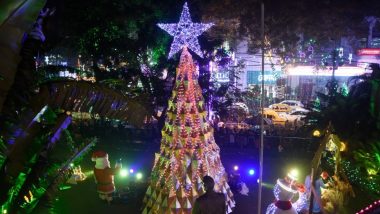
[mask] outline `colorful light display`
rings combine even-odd
[[[306,210],[308,210],[309,206],[310,188],[306,187],[304,184],[297,182],[297,179],[290,178],[293,176],[298,175],[298,170],[292,169],[287,175],[284,179],[277,179],[276,184],[273,189],[273,193],[275,197],[275,202],[269,205],[266,211],[266,214],[271,214],[278,213],[279,209],[281,210],[280,212],[284,211],[287,213],[302,213]],[[298,197],[296,201],[293,200],[293,197],[297,195],[298,193]],[[289,206],[284,206],[286,204]]]
[[[213,134],[213,129],[207,121],[207,113],[205,109],[204,100],[202,96],[201,89],[195,76],[195,65],[189,52],[184,48],[180,59],[180,63],[177,70],[176,83],[170,99],[168,105],[167,117],[162,132],[162,136],[160,152],[156,154],[155,160],[151,176],[151,182],[146,193],[144,200],[144,213],[156,212],[159,213],[167,213],[175,210],[181,213],[185,213],[191,211],[193,203],[198,196],[204,193],[202,186],[202,177],[209,174],[215,181],[215,190],[226,194],[228,208],[229,212],[234,205],[231,192],[228,185],[225,170],[221,162],[219,153],[220,149],[215,142]]]
[[[276,201],[267,207],[266,214],[272,214],[281,213],[282,210],[285,213],[297,213],[296,210],[295,206],[291,203],[291,201],[293,197],[297,192],[297,191],[291,183],[289,183],[283,179],[278,179],[276,184],[274,187],[273,191]]]
[[[191,55],[187,48],[190,48],[199,55],[202,56],[196,36],[209,28],[213,24],[192,24],[186,2],[181,17],[179,24],[159,24],[160,27],[175,37],[169,54],[169,58],[181,49],[183,50],[180,59],[176,74],[176,82],[171,97],[168,102],[168,107],[166,120],[162,131],[162,135],[160,153],[156,153],[155,159],[151,175],[150,184],[146,192],[143,202],[144,206],[143,213],[190,213],[193,205],[197,197],[204,193],[202,182],[202,178],[206,175],[211,176],[215,182],[215,191],[225,193],[228,212],[231,212],[235,204],[232,198],[232,193],[228,185],[225,170],[221,162],[219,152],[221,151],[215,142],[211,125],[207,122],[207,114],[201,89],[198,83],[196,75],[196,67]]]
[[[343,171],[347,176],[347,177],[350,182],[350,183],[358,185],[363,189],[371,193],[378,194],[380,194],[380,184],[375,181],[375,180],[371,179],[371,177],[365,176],[360,172],[360,168],[359,168],[354,165],[349,161],[343,160],[341,163]],[[334,167],[334,162],[333,158],[329,158],[328,157],[327,162],[330,167]]]
[[[164,24],[157,24],[160,28],[166,31],[172,36],[174,37],[173,44],[172,42],[168,58],[170,58],[185,47],[189,48],[193,51],[198,55],[203,58],[203,54],[200,48],[197,37],[214,25],[211,23],[204,24],[202,23],[194,23],[192,22],[187,3],[185,3],[182,11],[180,19],[178,23]]]

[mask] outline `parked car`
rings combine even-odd
[[[299,101],[295,100],[285,100],[279,103],[284,104],[285,104],[289,106],[294,108],[295,107],[302,107],[303,109],[304,105]]]
[[[264,112],[263,117],[271,120],[274,125],[286,126],[285,125],[285,124],[287,120],[284,116],[281,115],[277,112],[272,109],[268,108],[264,108]]]
[[[227,122],[224,124],[226,128],[231,129],[249,129],[251,126],[248,124],[244,122]]]
[[[300,122],[303,118],[305,118],[307,114],[309,111],[305,109],[301,108],[297,108],[292,111],[288,113],[282,115],[287,119],[288,122],[294,123],[296,120],[296,122]]]
[[[277,112],[290,112],[292,109],[289,105],[280,103],[276,103],[278,104],[273,104],[268,107],[271,109],[272,109]]]

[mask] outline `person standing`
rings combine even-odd
[[[314,181],[314,185],[312,186],[310,182],[310,184],[312,193],[314,196],[312,211],[313,214],[320,214],[324,213],[324,211],[322,203],[322,188],[325,188],[325,185],[323,181],[322,176],[324,176],[324,173],[322,173],[318,178],[318,179]],[[319,169],[318,169],[318,174],[323,170]]]
[[[225,214],[226,212],[226,199],[224,194],[222,193],[218,193],[214,191],[214,187],[215,183],[212,177],[208,176],[204,176],[203,178],[203,182],[204,188],[206,192],[204,194],[197,198],[195,202],[193,207],[192,214]]]

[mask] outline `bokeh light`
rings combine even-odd
[[[248,175],[252,175],[251,176],[255,174],[255,170],[254,169],[250,169],[248,173],[250,174]]]
[[[129,174],[127,170],[126,169],[122,169],[120,172],[120,176],[125,177],[127,177]]]
[[[318,130],[314,130],[313,132],[313,136],[316,137],[320,137],[321,135],[320,131]]]
[[[289,173],[287,174],[289,178],[291,178],[293,180],[297,180],[299,176],[299,171],[296,169],[291,169]]]

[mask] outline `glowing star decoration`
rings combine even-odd
[[[186,47],[190,49],[198,55],[203,58],[203,54],[201,51],[200,46],[198,42],[198,38],[196,38],[213,25],[213,23],[209,23],[205,24],[201,23],[192,23],[187,3],[185,3],[182,11],[180,19],[178,23],[164,24],[157,24],[160,28],[168,32],[174,39],[171,46],[168,58],[171,58],[175,54],[181,50],[182,48]]]

